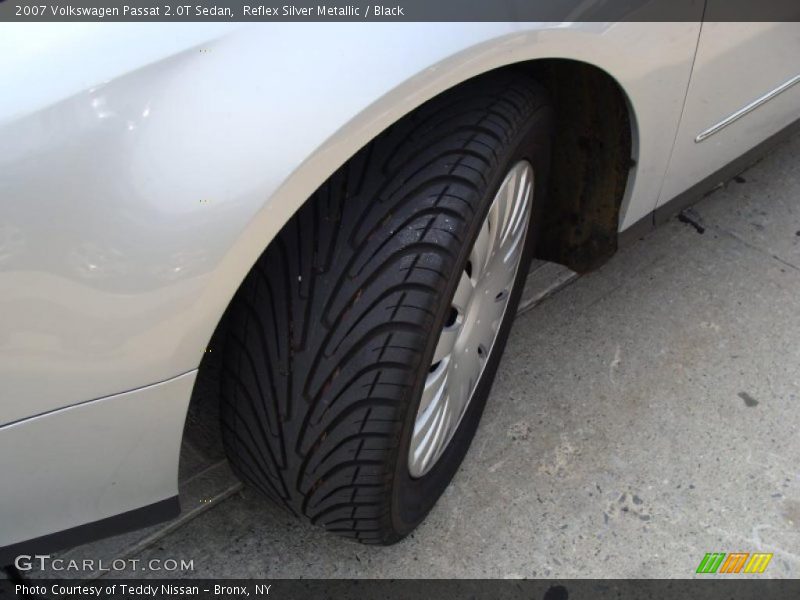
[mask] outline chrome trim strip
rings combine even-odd
[[[751,112],[790,88],[800,82],[800,73],[778,87],[752,102],[715,125],[699,134],[695,139],[695,143],[699,143],[723,129]]]

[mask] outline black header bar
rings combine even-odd
[[[509,22],[536,21],[553,22],[572,21],[595,22],[624,21],[785,21],[800,22],[800,0],[386,0],[382,2],[355,0],[288,0],[280,1],[254,0],[0,0],[0,21],[53,22],[67,21],[160,22],[204,21],[209,22],[361,22],[369,21],[400,22]]]

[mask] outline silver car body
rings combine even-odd
[[[359,148],[414,107],[471,77],[508,64],[542,58],[567,58],[595,65],[612,76],[625,92],[632,119],[634,161],[619,223],[620,232],[649,217],[658,207],[798,118],[800,86],[793,86],[800,49],[799,25],[790,23],[423,23],[121,24],[0,24],[0,52],[15,59],[0,63],[0,405],[0,547],[18,548],[20,543],[175,499],[180,441],[195,375],[212,333],[239,284],[267,244],[311,193]],[[698,142],[697,136],[719,124],[722,128]]]

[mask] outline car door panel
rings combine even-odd
[[[662,205],[796,120],[800,115],[800,85],[796,85],[800,71],[800,23],[706,22],[703,26],[683,114],[659,201]]]

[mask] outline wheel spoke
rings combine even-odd
[[[471,279],[476,282],[482,276],[489,258],[489,254],[492,247],[492,240],[490,236],[490,230],[488,221],[484,220],[474,245],[470,254],[470,262],[472,266]]]
[[[452,302],[452,306],[461,314],[465,312],[468,304],[474,292],[474,286],[471,279],[466,272],[462,272],[461,277]]]
[[[522,170],[519,178],[515,178],[513,189],[508,190],[511,196],[510,203],[509,217],[503,226],[500,247],[504,247],[509,240],[509,237],[515,235],[519,230],[519,226],[526,212],[531,192],[529,170]]]
[[[491,237],[490,235],[491,245],[490,253],[495,251],[499,241],[501,238],[501,234],[506,203],[504,199],[506,191],[503,187],[493,202],[490,208],[487,218],[490,227]]]
[[[480,367],[478,360],[477,346],[475,336],[475,330],[465,342],[465,347],[459,350],[454,357],[454,363],[451,375],[451,399],[454,406],[454,410],[458,410],[460,415],[470,398],[471,392],[470,379],[479,371]]]
[[[486,349],[490,348],[498,329],[507,304],[507,298],[501,296],[501,298],[491,297],[485,304],[482,314],[481,323],[482,327],[478,329],[478,337],[477,342],[484,345]],[[509,292],[504,292],[505,296]]]
[[[450,366],[448,361],[444,361],[435,372],[428,376],[413,432],[409,460],[409,466],[412,470],[421,471],[427,468],[429,462],[448,433],[445,429],[452,420],[452,410],[449,395]]]
[[[491,300],[493,304],[498,295],[508,294],[509,293],[516,275],[517,266],[521,257],[521,252],[522,248],[518,245],[517,247],[511,250],[511,255],[510,260],[504,261],[501,257],[506,255],[500,255],[492,262],[484,280],[479,283],[480,287],[478,292],[489,297],[486,301]]]
[[[432,364],[436,364],[451,354],[455,343],[461,329],[461,325],[457,323],[452,326],[446,328],[442,330],[439,340],[434,353]]]
[[[448,409],[448,405],[447,398],[444,398],[442,403],[430,416],[428,420],[423,423],[419,430],[415,429],[414,438],[415,444],[411,443],[414,450],[413,459],[418,469],[426,469],[431,460],[435,455],[436,450],[445,434],[444,428],[449,420],[447,417]]]
[[[425,383],[419,408],[418,417],[423,416],[428,412],[430,406],[435,405],[443,396],[447,388],[449,375],[449,359],[445,359],[433,372],[429,373]]]

